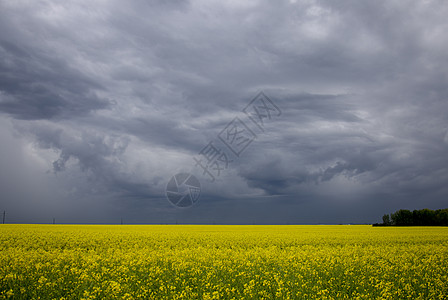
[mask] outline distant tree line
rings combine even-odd
[[[391,214],[386,214],[382,217],[383,223],[376,223],[372,226],[448,226],[448,208],[446,209],[431,210],[429,209],[413,210],[413,211],[402,209],[395,212]]]

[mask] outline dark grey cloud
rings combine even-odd
[[[214,222],[227,223],[280,222],[318,223],[375,222],[384,213],[401,208],[446,208],[448,169],[448,111],[446,18],[448,7],[444,1],[425,1],[412,4],[395,1],[364,2],[354,1],[298,1],[266,1],[226,2],[204,1],[141,1],[93,3],[78,1],[32,3],[5,1],[0,3],[0,56],[1,186],[3,193],[0,207],[13,213],[17,222],[43,222],[53,215],[66,222],[115,222],[123,217],[130,222]],[[232,161],[216,182],[209,182],[192,158],[212,140],[223,152],[227,147],[216,137],[230,121],[237,116],[254,126],[241,111],[261,89],[281,108],[282,115],[267,122],[264,133],[252,126],[257,137],[240,157],[231,156]],[[165,184],[176,172],[193,172],[203,184],[200,203],[192,209],[175,210],[164,197]],[[37,175],[39,184],[32,183]]]
[[[37,119],[65,118],[87,113],[93,110],[104,109],[110,104],[108,100],[99,98],[93,90],[101,88],[95,82],[91,82],[80,74],[66,66],[63,61],[57,60],[44,54],[36,53],[31,49],[24,49],[7,41],[0,42],[0,54],[3,58],[0,62],[0,88],[2,92],[2,100],[0,104],[0,110],[10,114],[17,118],[30,120]]]

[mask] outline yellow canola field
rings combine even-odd
[[[0,299],[448,299],[448,228],[436,227],[311,226],[245,226],[195,225],[0,225]]]

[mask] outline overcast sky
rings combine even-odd
[[[40,222],[77,223],[170,223],[330,223],[379,222],[382,215],[399,209],[448,208],[448,3],[444,1],[131,1],[0,1],[0,211],[6,210],[6,222]],[[165,191],[171,176],[183,172],[192,173],[201,183],[200,199],[193,207],[178,209],[167,200]],[[194,160],[201,158],[211,144],[224,155],[218,163],[228,162],[213,181]],[[246,135],[232,145],[247,146],[237,156],[224,141],[232,128],[245,128]],[[258,107],[263,125],[257,127],[254,106]],[[264,92],[264,109],[259,97],[251,102],[260,92]]]

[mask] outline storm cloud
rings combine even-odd
[[[0,209],[6,210],[9,222],[50,222],[54,216],[58,222],[118,223],[122,219],[128,223],[323,223],[378,222],[383,214],[399,209],[444,208],[448,206],[448,71],[447,3],[443,1],[373,1],[292,1],[126,1],[91,2],[87,1],[42,2],[4,1],[0,2]],[[191,208],[179,209],[170,204],[165,195],[166,184],[175,173],[193,173],[201,182],[201,199]],[[218,136],[236,116],[252,130],[255,138],[239,156],[233,155]],[[194,160],[210,142],[229,156],[228,166],[212,181]],[[261,91],[281,110],[281,114],[266,120],[262,131],[242,111]]]

